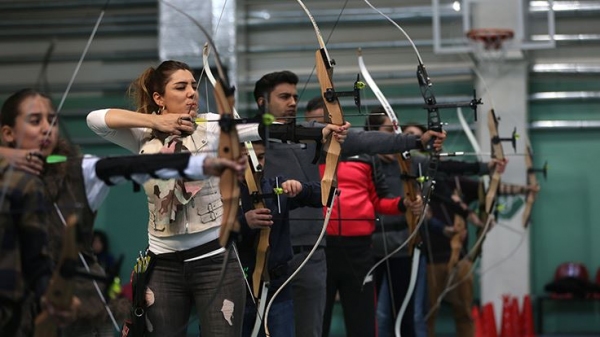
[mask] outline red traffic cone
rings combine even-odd
[[[533,318],[533,312],[532,307],[531,300],[529,295],[524,295],[523,306],[521,316],[522,323],[521,327],[522,335],[524,337],[535,337],[535,330]]]
[[[521,328],[522,325],[520,317],[519,308],[518,298],[516,297],[512,297],[511,300],[511,304],[510,308],[511,312],[511,323],[514,335],[512,336],[517,337],[522,337],[522,333]]]
[[[493,303],[489,303],[484,306],[482,316],[484,335],[484,337],[498,337],[498,335],[495,318]]]
[[[513,324],[513,320],[512,315],[513,317],[512,302],[510,295],[503,295],[503,305],[501,325],[501,337],[516,337],[515,328]]]
[[[478,307],[473,305],[472,310],[472,317],[474,324],[475,331],[474,333],[474,337],[487,337],[484,333],[483,317],[480,316],[480,312]]]

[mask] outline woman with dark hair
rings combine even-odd
[[[90,246],[92,230],[96,207],[90,205],[85,194],[85,185],[83,175],[81,155],[77,149],[59,136],[58,123],[54,122],[56,114],[49,97],[32,89],[25,89],[15,93],[4,102],[0,116],[0,121],[3,144],[9,147],[2,150],[5,154],[11,151],[29,150],[26,160],[42,163],[44,158],[52,154],[63,155],[71,159],[61,163],[43,166],[41,177],[51,203],[55,204],[57,212],[50,212],[49,243],[50,251],[53,261],[57,262],[60,256],[64,226],[61,219],[66,219],[71,214],[78,214],[80,221],[79,229],[83,238],[87,238],[88,245],[80,243],[79,248],[92,273],[102,274],[103,270],[94,259]],[[64,330],[68,336],[80,336],[97,333],[103,336],[112,336],[112,329],[103,304],[90,281],[77,280],[76,294],[85,303],[78,314],[78,320]]]
[[[115,266],[115,257],[110,253],[108,237],[104,231],[98,230],[94,230],[93,233],[92,248],[95,255],[100,265],[104,268],[105,272],[109,275],[117,276],[118,271],[114,270]]]
[[[81,254],[81,264],[95,274],[103,275],[103,270],[94,257],[91,246],[94,218],[101,203],[106,196],[110,185],[126,181],[125,177],[129,177],[139,183],[143,183],[151,175],[167,178],[179,177],[182,171],[186,176],[198,179],[205,178],[205,174],[219,174],[226,168],[232,168],[243,172],[243,166],[235,163],[205,156],[173,155],[164,161],[163,155],[126,157],[103,159],[90,156],[82,156],[76,147],[59,137],[57,115],[49,97],[32,89],[23,89],[10,96],[3,104],[0,115],[0,132],[3,144],[9,147],[1,147],[0,155],[7,158],[17,158],[23,150],[27,151],[24,161],[31,162],[37,160],[42,163],[43,169],[40,175],[49,200],[52,204],[48,218],[49,223],[50,253],[54,262],[58,261],[61,250],[65,219],[75,213],[78,217],[78,229],[81,239],[77,246]],[[88,280],[76,279],[75,294],[84,303],[78,313],[76,321],[63,331],[63,336],[113,336],[113,332],[107,316],[109,311],[105,309],[105,304],[98,287]],[[61,162],[53,164],[44,164],[45,159],[52,154],[64,156]],[[19,167],[12,162],[12,167]]]
[[[243,275],[232,254],[227,261],[223,279],[219,279],[224,259],[226,255],[218,240],[223,208],[218,178],[214,177],[201,181],[179,180],[160,181],[152,180],[143,185],[147,195],[150,215],[148,224],[149,254],[155,261],[146,290],[153,295],[153,303],[148,303],[147,318],[153,329],[147,336],[185,336],[187,323],[194,303],[197,309],[203,336],[240,336],[246,296]],[[205,122],[195,123],[196,112],[198,108],[197,85],[192,72],[187,64],[175,61],[165,61],[156,68],[151,67],[144,71],[130,86],[130,94],[135,100],[137,111],[118,109],[95,110],[87,116],[88,126],[100,136],[135,153],[184,152],[213,154],[217,152],[220,129],[217,122],[220,115],[209,113],[202,116]],[[246,130],[251,134],[241,135],[242,141],[259,139],[258,128],[254,124],[254,129],[239,129],[240,133]]]

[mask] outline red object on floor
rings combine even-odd
[[[511,312],[511,324],[513,328],[514,335],[512,336],[519,337],[523,337],[521,329],[522,325],[520,317],[519,306],[519,302],[517,297],[516,296],[511,298],[511,304],[510,308]]]
[[[498,337],[498,333],[497,330],[495,317],[493,303],[489,303],[484,305],[482,314],[483,328],[483,337]]]
[[[484,325],[483,318],[480,314],[479,308],[477,306],[473,306],[472,309],[472,320],[473,318],[475,332],[474,333],[474,337],[487,337],[484,333]]]
[[[535,328],[533,318],[533,311],[530,296],[525,294],[523,301],[523,309],[521,314],[522,322],[522,337],[535,337]]]
[[[517,337],[514,324],[514,320],[513,316],[514,312],[512,308],[513,304],[512,299],[510,295],[503,295],[503,306],[501,324],[501,332],[500,337]]]
[[[583,281],[589,281],[589,273],[585,265],[581,263],[573,262],[567,262],[561,264],[556,268],[554,277],[554,281],[570,277],[579,279]]]

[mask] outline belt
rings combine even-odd
[[[292,249],[294,254],[299,254],[303,252],[309,252],[315,246],[309,245],[301,245],[299,246],[293,246]],[[325,247],[322,246],[317,246],[317,249],[321,249]]]
[[[214,240],[197,247],[192,248],[187,250],[168,253],[161,254],[157,255],[152,252],[147,253],[151,256],[159,260],[166,260],[180,262],[209,253],[216,250],[221,248],[218,239]]]

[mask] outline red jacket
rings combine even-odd
[[[340,162],[337,169],[337,178],[340,195],[334,203],[332,214],[327,229],[327,235],[334,236],[368,236],[372,234],[375,228],[375,213],[384,214],[395,215],[403,213],[399,210],[398,204],[402,202],[401,197],[389,198],[380,198],[377,193],[374,181],[375,177],[371,161],[364,161],[359,158],[357,162],[353,160]],[[326,166],[325,165],[321,164],[319,168],[322,177]],[[328,210],[324,206],[324,214]]]

